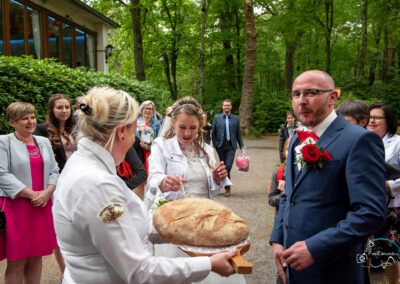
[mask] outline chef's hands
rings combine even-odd
[[[222,276],[228,276],[235,273],[235,271],[230,262],[231,258],[239,253],[239,249],[235,249],[228,252],[219,253],[214,255],[210,256],[211,264],[211,270],[216,273],[217,273]]]
[[[212,174],[214,180],[216,184],[219,184],[227,177],[228,173],[225,166],[223,161],[221,161],[219,165],[215,168],[213,169]]]
[[[162,192],[172,191],[176,191],[180,190],[182,186],[187,180],[183,179],[182,177],[171,175],[167,176],[166,176],[160,185],[160,188]]]

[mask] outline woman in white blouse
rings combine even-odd
[[[152,153],[149,158],[149,172],[147,194],[148,199],[152,199],[156,196],[164,195],[167,199],[177,199],[178,195],[183,193],[187,197],[197,197],[210,198],[219,193],[221,188],[231,183],[227,176],[227,172],[225,166],[222,161],[217,167],[213,148],[203,142],[203,138],[202,131],[203,125],[202,115],[203,111],[197,101],[191,97],[184,97],[176,102],[172,107],[171,118],[171,124],[163,137],[159,137],[154,140],[152,147]]]
[[[385,159],[386,163],[396,168],[400,168],[400,136],[396,134],[398,123],[397,117],[393,109],[389,105],[382,103],[371,105],[370,110],[370,115],[367,129],[376,133],[381,137],[385,148]],[[394,241],[400,246],[400,179],[395,180],[386,180],[386,188],[388,195],[388,210],[386,225],[374,237],[383,237]],[[399,271],[398,262],[394,265],[388,265],[385,270],[387,276],[390,284],[397,283],[399,276]],[[389,252],[394,248],[385,248],[385,252]],[[397,249],[394,253],[398,253]]]
[[[116,166],[123,161],[126,153],[131,147],[135,139],[135,132],[138,107],[136,101],[125,92],[106,87],[95,87],[83,98],[80,107],[82,113],[79,120],[78,149],[67,162],[58,182],[53,209],[55,227],[58,241],[66,263],[63,283],[189,283],[202,280],[212,271],[227,276],[235,272],[228,261],[237,251],[218,254],[210,257],[200,257],[172,259],[153,256],[153,243],[157,238],[147,211],[141,199],[129,190],[125,183],[116,175]]]

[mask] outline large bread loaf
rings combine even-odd
[[[220,246],[224,246],[236,244],[247,237],[249,233],[249,229],[245,221],[236,215],[230,210],[221,204],[217,202],[207,199],[195,198],[190,198],[186,199],[181,199],[169,202],[156,209],[153,215],[153,225],[162,237],[175,244],[212,247]]]

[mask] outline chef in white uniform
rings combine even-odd
[[[63,283],[175,283],[189,283],[202,280],[212,271],[227,276],[235,272],[228,260],[238,252],[233,251],[208,257],[178,258],[153,257],[153,242],[158,239],[148,214],[142,201],[126,187],[125,183],[116,175],[116,165],[123,161],[126,152],[133,143],[139,105],[127,93],[107,87],[95,87],[83,98],[80,107],[81,112],[79,120],[78,149],[68,161],[59,179],[54,199],[53,212],[57,239],[66,263]]]

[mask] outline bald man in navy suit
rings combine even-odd
[[[285,191],[281,196],[279,213],[270,238],[278,271],[286,283],[306,284],[311,283],[316,284],[343,283],[360,284],[369,283],[363,266],[357,262],[357,256],[363,253],[363,245],[368,237],[376,232],[384,225],[386,213],[385,166],[383,142],[378,135],[348,122],[334,111],[334,106],[338,96],[333,79],[325,71],[311,70],[300,74],[294,81],[290,95],[293,110],[304,126],[313,131],[317,138],[316,145],[327,150],[332,159],[325,160],[320,168],[307,165],[301,168],[296,162],[295,148],[302,145],[299,139],[300,133],[294,135],[290,143],[285,172]]]

